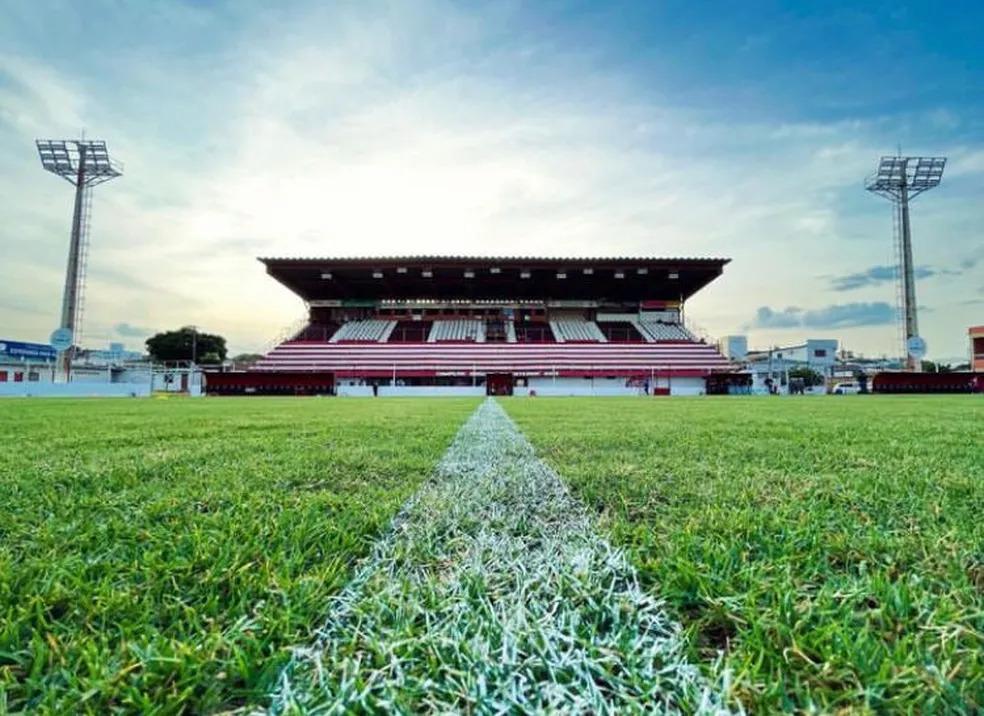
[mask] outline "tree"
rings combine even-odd
[[[253,365],[264,357],[262,354],[252,353],[243,353],[232,357],[231,360],[234,364],[243,365]]]
[[[822,374],[806,366],[797,366],[788,370],[788,374],[791,379],[796,378],[802,379],[806,387],[811,387],[824,384],[824,378]]]
[[[202,364],[219,363],[225,359],[227,353],[226,342],[222,336],[200,332],[194,327],[186,326],[176,331],[169,331],[156,334],[146,341],[147,351],[155,361],[195,361]]]

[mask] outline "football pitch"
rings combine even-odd
[[[114,401],[3,401],[0,405],[0,489],[6,511],[0,527],[0,712],[207,712],[321,705],[284,687],[324,691],[348,707],[480,711],[502,669],[485,671],[484,661],[515,664],[513,673],[557,685],[535,696],[550,704],[601,684],[595,698],[645,704],[658,672],[693,680],[667,708],[884,712],[974,712],[984,705],[984,408],[977,396],[846,396],[825,398],[501,399],[496,406],[476,399],[237,399]],[[507,642],[496,602],[511,603],[505,584],[526,590],[521,638]],[[578,642],[558,657],[550,644],[567,633],[541,627],[566,611]],[[317,643],[317,679],[296,654]],[[538,613],[544,584],[559,585],[560,598]],[[503,545],[495,530],[518,539]]]

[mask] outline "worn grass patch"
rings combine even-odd
[[[0,711],[103,712],[117,709],[160,713],[216,711],[262,701],[289,657],[288,647],[308,639],[313,625],[323,622],[328,597],[347,581],[354,558],[363,555],[403,502],[430,473],[461,424],[479,402],[473,399],[356,401],[317,399],[211,399],[194,401],[3,401],[0,405],[0,491],[5,515],[0,522]]]
[[[502,402],[542,455],[600,515],[615,543],[626,546],[635,565],[685,626],[693,660],[705,660],[722,649],[740,698],[751,711],[808,710],[865,712],[976,713],[984,706],[984,403],[975,396],[848,396],[824,398],[584,399],[510,399]]]

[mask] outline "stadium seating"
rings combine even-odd
[[[331,371],[343,377],[355,371],[377,377],[391,376],[395,369],[406,375],[435,376],[451,372],[514,373],[546,375],[616,374],[620,371],[632,371],[639,375],[650,375],[652,371],[696,371],[727,370],[731,365],[712,345],[680,341],[628,344],[593,343],[557,343],[532,340],[514,344],[465,342],[445,344],[433,343],[404,344],[394,343],[283,343],[256,364],[256,370]],[[516,333],[524,335],[527,330],[551,332],[545,324],[526,326],[519,324]]]
[[[682,325],[677,323],[655,322],[648,321],[644,322],[635,323],[636,326],[649,342],[668,341],[695,341],[694,336],[687,331]]]
[[[607,338],[593,321],[575,320],[566,320],[551,320],[550,325],[557,342],[607,342]]]
[[[485,338],[484,322],[477,319],[454,319],[452,320],[441,320],[435,321],[428,337],[428,342],[484,342]]]
[[[390,320],[358,320],[345,323],[332,335],[330,342],[334,343],[343,342],[384,342],[388,339],[390,334],[396,326],[397,322]]]

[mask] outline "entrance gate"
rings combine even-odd
[[[509,373],[491,373],[486,375],[486,394],[490,396],[512,396],[514,383],[513,375]]]

